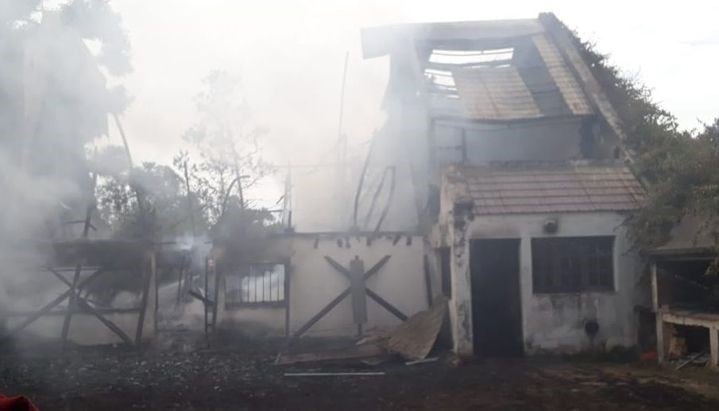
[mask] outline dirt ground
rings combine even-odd
[[[457,365],[446,356],[435,362],[409,366],[397,361],[371,366],[344,364],[305,366],[278,366],[273,364],[281,343],[241,343],[209,348],[170,350],[147,349],[141,352],[118,348],[69,349],[63,353],[22,349],[0,355],[0,392],[9,395],[27,395],[43,410],[238,410],[277,409],[349,410],[402,409],[490,410],[494,409],[525,410],[719,410],[719,373],[697,368],[678,371],[662,369],[652,365],[611,363],[573,359],[545,358],[503,359],[476,361]],[[283,373],[299,371],[384,371],[385,375],[356,377],[287,377]]]

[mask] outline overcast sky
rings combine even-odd
[[[610,55],[612,63],[653,89],[656,100],[677,116],[683,128],[692,128],[719,115],[719,89],[714,78],[719,57],[719,4],[711,1],[660,2],[656,1],[540,1],[374,0],[257,1],[217,0],[112,0],[111,4],[121,15],[131,40],[134,72],[122,80],[134,101],[123,117],[135,156],[142,160],[168,162],[182,145],[181,136],[193,121],[194,109],[193,97],[200,90],[202,78],[213,69],[221,69],[240,74],[255,120],[271,130],[266,143],[268,156],[278,161],[310,162],[323,161],[336,138],[341,75],[345,52],[350,51],[347,83],[345,129],[351,141],[358,145],[367,140],[383,119],[380,104],[387,77],[386,59],[362,60],[360,50],[360,27],[408,22],[534,18],[539,12],[552,11],[584,39],[595,43],[600,51]],[[113,128],[109,140],[119,142]]]

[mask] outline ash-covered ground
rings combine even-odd
[[[460,364],[445,355],[435,362],[408,366],[398,360],[375,366],[346,363],[283,366],[273,365],[278,351],[284,348],[282,342],[225,341],[221,344],[214,342],[208,349],[200,338],[192,343],[174,342],[163,347],[148,347],[140,352],[119,347],[70,348],[62,352],[56,349],[32,349],[28,346],[6,349],[0,358],[0,391],[5,395],[27,395],[43,410],[221,410],[298,409],[331,410],[417,409],[478,410],[496,409],[537,410],[719,410],[719,374],[705,369],[689,368],[677,371],[634,363],[622,364],[573,359],[547,358],[501,359],[469,362]],[[386,375],[370,376],[286,377],[284,373],[298,371],[383,371]]]

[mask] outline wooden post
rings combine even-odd
[[[61,334],[61,338],[63,347],[67,346],[66,345],[72,316],[76,309],[77,304],[76,297],[76,291],[82,269],[82,264],[78,263],[76,266],[73,278],[72,283],[69,290],[70,292],[68,300],[68,304],[66,313],[64,319]]]
[[[138,317],[135,339],[135,344],[139,347],[141,343],[148,303],[150,285],[155,274],[155,255],[154,251],[146,253],[142,263],[142,272],[144,281],[141,302],[140,311]]]
[[[180,268],[178,272],[178,284],[176,300],[176,306],[180,306],[179,305],[181,301],[182,291],[182,286],[184,278],[184,268]]]
[[[367,314],[366,291],[364,272],[364,265],[361,259],[357,255],[353,260],[351,260],[349,265],[351,288],[351,294],[354,323],[358,325],[358,333],[362,333],[361,325],[367,322]]]
[[[61,336],[63,347],[66,345],[71,319],[77,305],[76,299],[77,289],[77,285],[80,279],[80,274],[82,270],[82,263],[77,263],[72,284],[70,288],[70,293],[68,303],[68,308],[64,319]],[[89,230],[91,222],[92,213],[94,208],[94,204],[91,200],[87,207],[83,226],[82,239],[87,239],[89,234]],[[95,187],[97,178],[97,174],[94,174],[93,179],[93,191]]]
[[[154,293],[154,305],[153,324],[154,332],[157,332],[158,326],[159,299],[159,277],[156,272],[153,273]]]
[[[715,327],[709,327],[710,341],[710,361],[709,366],[714,369],[719,368],[719,328]]]
[[[219,267],[215,264],[214,288],[214,296],[212,308],[213,308],[212,317],[212,331],[215,332],[216,330],[218,318],[218,307],[220,304],[220,288],[221,282],[224,277],[224,271]],[[223,306],[224,309],[224,303]]]
[[[204,295],[207,300],[209,297],[208,289],[209,287],[209,257],[206,257],[205,262]],[[204,330],[206,342],[209,343],[208,336],[208,317],[209,315],[208,306],[206,302],[203,303],[204,313]]]
[[[656,340],[657,359],[659,364],[663,364],[666,359],[666,344],[669,342],[664,340],[665,335],[664,324],[661,310],[656,310]]]
[[[285,336],[289,341],[290,335],[290,274],[291,270],[289,262],[284,265],[285,269],[284,282],[284,291],[285,313]]]
[[[659,298],[658,287],[657,268],[657,264],[654,260],[651,264],[651,280],[652,302],[652,307],[654,312],[657,313],[659,310]]]
[[[429,258],[426,253],[423,257],[423,266],[424,272],[426,293],[427,303],[427,307],[431,307],[433,300],[433,294],[431,280],[431,276]]]

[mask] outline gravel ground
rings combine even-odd
[[[500,359],[457,364],[447,355],[436,362],[411,366],[395,361],[372,367],[359,364],[328,364],[305,367],[282,367],[272,364],[282,343],[236,341],[211,348],[147,349],[141,352],[109,347],[70,349],[64,352],[30,349],[7,351],[0,356],[0,392],[9,395],[27,395],[43,410],[117,410],[140,409],[151,410],[362,409],[431,409],[484,410],[491,409],[542,410],[671,410],[719,410],[719,378],[715,372],[688,369],[678,372],[645,365],[593,362],[552,358]],[[286,377],[283,373],[291,371],[385,371],[383,376],[341,377]]]

